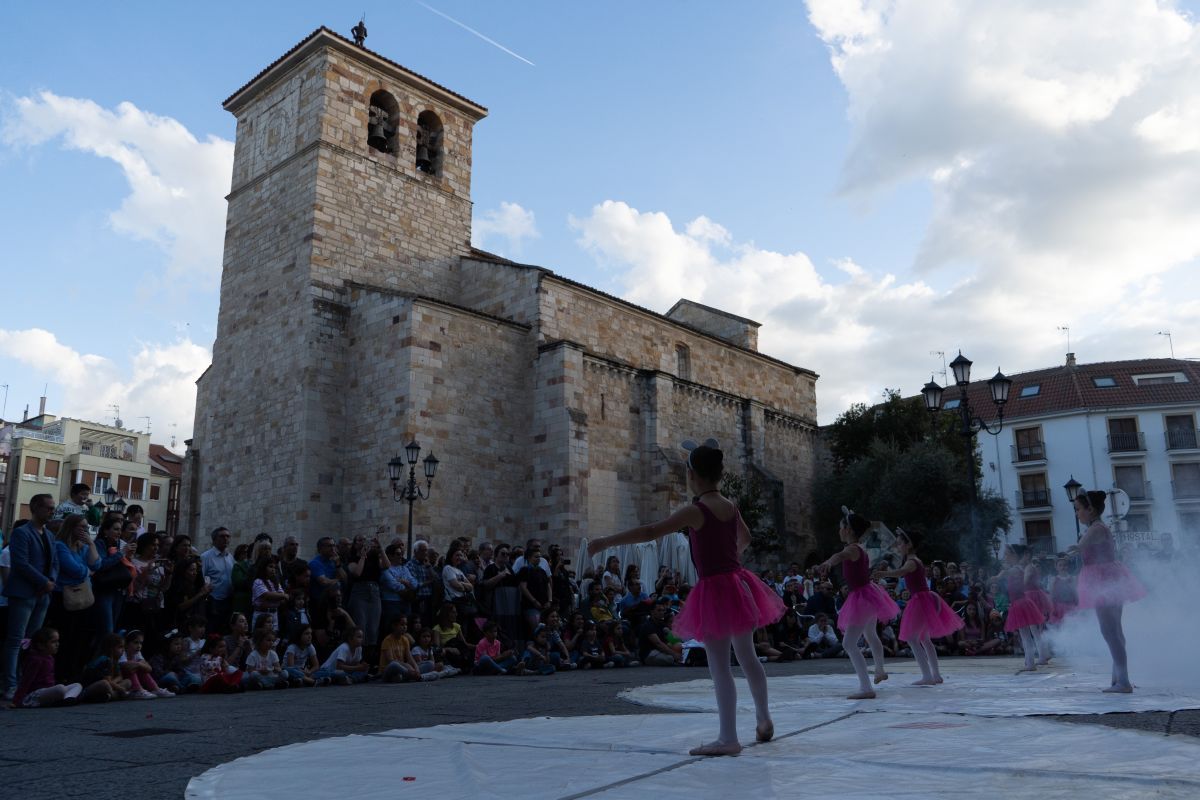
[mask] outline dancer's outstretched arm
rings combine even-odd
[[[598,538],[589,542],[588,549],[589,557],[607,549],[624,545],[653,541],[669,533],[686,528],[700,528],[704,522],[703,514],[694,504],[680,508],[665,519],[655,523],[635,527],[614,535]]]
[[[917,566],[914,559],[908,558],[901,567],[895,570],[877,570],[872,573],[872,579],[885,578],[898,578],[913,572]]]
[[[848,544],[843,550],[835,554],[817,567],[819,571],[826,572],[830,569],[846,560],[855,561],[859,558],[860,549],[854,544]]]

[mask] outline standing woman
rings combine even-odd
[[[964,627],[964,623],[937,593],[929,590],[925,577],[924,563],[915,555],[919,539],[915,533],[910,534],[897,526],[895,530],[895,549],[904,561],[898,570],[876,572],[875,577],[897,578],[904,577],[910,592],[910,599],[905,607],[899,630],[899,637],[908,643],[921,670],[922,678],[912,685],[928,686],[942,683],[936,650],[931,640],[950,635]]]
[[[377,659],[377,648],[380,641],[380,622],[382,611],[382,601],[380,589],[381,576],[391,565],[386,555],[381,549],[377,535],[356,545],[348,570],[352,581],[347,605],[349,614],[357,625],[363,629],[365,637],[364,658],[373,664]]]
[[[100,565],[100,556],[91,538],[86,516],[71,513],[63,521],[56,536],[55,546],[60,564],[60,571],[49,609],[48,624],[59,632],[61,643],[55,659],[59,676],[73,680],[80,675],[87,661],[93,634],[93,612],[91,606],[95,603],[90,584],[90,573]]]
[[[654,541],[671,532],[687,527],[693,561],[699,578],[684,607],[671,625],[672,632],[683,639],[695,638],[703,642],[716,696],[720,731],[715,741],[690,750],[692,756],[736,755],[742,751],[736,728],[737,691],[730,666],[731,646],[748,683],[757,714],[756,741],[771,741],[775,730],[769,713],[766,675],[754,649],[754,630],[775,623],[787,610],[778,596],[740,563],[740,554],[750,543],[750,533],[735,504],[723,496],[718,488],[723,474],[723,455],[716,440],[710,439],[700,446],[690,441],[682,443],[688,453],[686,477],[695,498],[692,504],[681,508],[662,521],[593,540],[588,545],[589,557],[612,547]]]
[[[1077,581],[1078,608],[1095,610],[1101,631],[1113,659],[1112,684],[1102,692],[1110,693],[1130,693],[1134,690],[1128,672],[1126,645],[1122,624],[1123,604],[1141,599],[1146,593],[1143,586],[1115,556],[1115,544],[1111,531],[1100,520],[1107,496],[1101,491],[1080,491],[1075,501],[1076,516],[1081,523],[1088,526],[1080,540],[1080,553],[1083,564]]]
[[[113,632],[122,612],[128,588],[133,578],[133,570],[127,559],[127,545],[121,538],[123,525],[119,516],[107,515],[101,523],[95,543],[101,561],[94,571],[92,583],[94,598],[94,631],[98,640]],[[130,546],[128,555],[132,555]]]
[[[859,691],[846,697],[853,700],[872,699],[876,696],[869,679],[866,664],[858,644],[860,638],[865,637],[871,650],[875,674],[874,683],[880,683],[888,678],[884,665],[884,651],[877,630],[877,622],[891,620],[900,614],[900,608],[881,588],[870,580],[869,554],[857,542],[870,528],[870,521],[843,506],[844,515],[839,530],[839,536],[846,546],[817,567],[823,575],[832,567],[841,564],[845,586],[849,591],[838,613],[837,625],[844,633],[843,643],[859,680]]]

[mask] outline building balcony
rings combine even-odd
[[[1016,504],[1017,508],[1021,510],[1043,510],[1051,507],[1051,503],[1050,494],[1048,489],[1041,490],[1023,491],[1019,490],[1015,492]]]
[[[1132,483],[1114,484],[1114,487],[1125,491],[1132,503],[1152,502],[1153,498],[1153,494],[1151,484],[1148,480],[1138,483]]]
[[[1174,500],[1200,501],[1200,483],[1193,481],[1172,481],[1172,492]]]
[[[1144,432],[1134,433],[1113,433],[1108,435],[1108,454],[1140,454],[1146,451]]]
[[[61,444],[65,442],[63,433],[49,433],[39,430],[31,429],[15,428],[12,435],[14,439],[25,438]]]
[[[1044,441],[1019,445],[1010,445],[1012,456],[1012,463],[1016,465],[1039,464],[1044,464],[1046,460],[1046,454]]]
[[[1178,430],[1167,430],[1164,433],[1166,451],[1195,450],[1200,449],[1200,440],[1195,429],[1180,429]]]

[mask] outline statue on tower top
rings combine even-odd
[[[365,14],[353,28],[351,32],[356,45],[361,46],[365,46],[364,43],[367,36],[367,29],[365,25]]]

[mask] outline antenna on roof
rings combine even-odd
[[[943,384],[947,384],[947,367],[945,357],[945,352],[941,350],[930,351],[930,355],[935,355],[940,357],[942,361],[942,368],[940,372],[943,378]]]
[[[151,431],[151,418],[148,416],[139,416],[138,419],[142,419],[146,421],[146,425],[145,432],[150,435]]]
[[[173,450],[177,446],[176,441],[176,433],[174,429],[177,427],[176,423],[170,423],[169,426],[172,430],[170,438],[170,446]]]
[[[123,421],[120,417],[120,410],[118,404],[110,404],[108,407],[114,411],[114,427],[119,428],[123,428]]]
[[[1066,350],[1068,353],[1072,352],[1071,348],[1070,339],[1070,329],[1069,325],[1064,325],[1060,326],[1057,326],[1057,331],[1065,333],[1066,337],[1067,346]]]
[[[1165,331],[1160,331],[1155,335],[1165,336],[1168,340],[1170,348],[1171,358],[1174,359],[1175,355],[1173,349],[1173,341],[1170,330],[1163,330]]]

